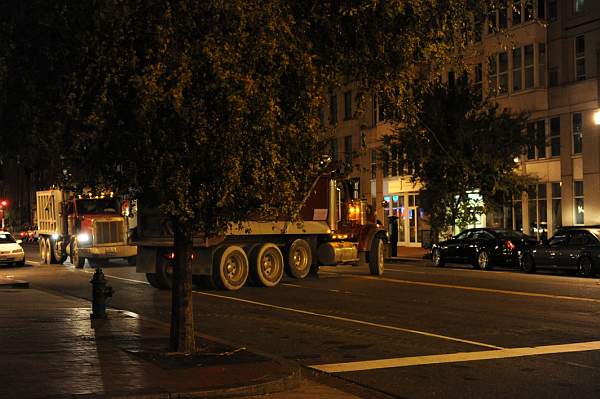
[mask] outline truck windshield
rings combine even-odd
[[[89,213],[96,214],[112,214],[116,213],[120,210],[119,203],[115,198],[103,198],[99,199],[80,199],[76,201],[77,211],[81,214]]]

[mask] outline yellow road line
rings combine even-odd
[[[415,281],[371,276],[347,274],[339,272],[322,272],[329,274],[346,275],[354,278],[358,278],[378,281],[382,281],[400,284],[416,285],[443,288],[457,289],[470,291],[519,296],[536,297],[585,302],[594,303],[600,303],[600,299],[568,296],[537,293],[518,291],[503,290],[478,287],[426,282]]]
[[[501,347],[480,342],[479,342],[422,331],[392,326],[360,320],[325,314],[300,309],[281,306],[234,297],[210,293],[206,292],[194,291],[195,294],[229,300],[251,304],[264,307],[313,316],[325,318],[340,321],[380,328],[389,330],[405,332],[415,334],[452,341],[464,343],[477,346],[498,349],[504,349]]]
[[[315,365],[307,366],[321,371],[331,373],[350,372],[389,368],[414,366],[434,364],[450,363],[485,360],[521,357],[576,352],[600,350],[600,341],[592,341],[588,342],[531,347],[514,348],[482,351],[435,355],[420,356],[363,361]]]

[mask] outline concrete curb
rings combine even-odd
[[[428,258],[423,257],[419,258],[411,257],[395,257],[391,258],[385,258],[385,262],[390,263],[403,263],[407,262],[424,261],[428,260]]]
[[[21,280],[4,279],[0,279],[0,289],[28,289],[29,287],[29,282]]]
[[[291,373],[285,377],[251,385],[224,387],[199,391],[185,392],[138,393],[124,393],[90,394],[65,395],[64,399],[107,399],[111,398],[118,399],[148,399],[201,398],[210,399],[240,397],[265,395],[276,393],[297,388],[300,384],[302,378],[300,365]],[[64,396],[57,398],[53,396],[52,399],[63,399]]]

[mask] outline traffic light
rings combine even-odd
[[[7,207],[8,203],[8,201],[4,199],[0,201],[0,207],[3,208]]]

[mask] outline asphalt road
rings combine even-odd
[[[202,334],[221,338],[238,346],[286,358],[324,373],[326,382],[346,381],[360,397],[454,398],[600,398],[600,280],[596,278],[581,278],[555,274],[530,275],[510,270],[481,271],[463,267],[433,268],[427,260],[386,265],[386,274],[379,278],[370,276],[366,269],[347,267],[321,269],[318,277],[301,280],[286,279],[274,289],[248,287],[236,292],[196,289],[194,305],[196,328]],[[147,284],[144,277],[124,262],[117,262],[103,268],[115,292],[109,306],[136,312],[143,316],[168,322],[170,315],[170,292],[155,290]],[[26,246],[28,267],[3,269],[2,273],[27,279],[33,286],[83,298],[91,298],[90,278],[93,268],[75,269],[69,264],[40,266],[36,246]]]

